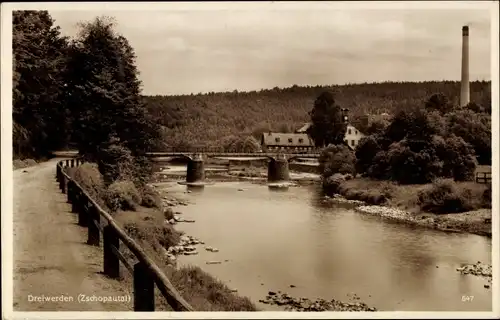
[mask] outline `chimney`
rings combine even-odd
[[[461,81],[461,85],[460,104],[462,107],[467,105],[469,103],[470,99],[469,76],[469,26],[463,26],[462,31],[462,60]]]

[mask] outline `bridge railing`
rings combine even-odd
[[[271,153],[298,154],[302,153],[307,154],[317,154],[321,153],[322,149],[317,148],[308,150],[297,148],[272,149],[265,151],[237,151],[225,150],[222,148],[213,147],[209,148],[201,147],[193,147],[191,148],[167,148],[160,151],[153,152],[149,152],[148,155],[152,156],[165,154],[168,153],[187,153],[185,154],[194,153],[209,153],[232,154],[250,154]]]
[[[72,204],[72,212],[78,214],[78,225],[88,228],[87,244],[96,246],[100,246],[102,233],[103,252],[104,256],[103,264],[104,274],[111,278],[120,279],[120,261],[133,276],[134,304],[134,311],[155,311],[155,284],[163,296],[174,311],[193,311],[192,306],[186,302],[173,286],[165,274],[145,252],[115,221],[112,216],[100,207],[79,184],[70,177],[64,169],[68,167],[75,167],[84,162],[78,158],[57,162],[56,176],[61,191],[67,195],[67,202]],[[139,262],[132,265],[122,254],[119,250],[121,241],[135,256]],[[105,219],[106,225],[102,227],[101,218]]]

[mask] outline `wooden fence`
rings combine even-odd
[[[476,175],[476,183],[483,183],[485,184],[492,181],[492,179],[491,172],[477,172]]]
[[[88,228],[88,236],[87,245],[100,246],[102,236],[104,260],[103,265],[104,274],[111,278],[120,279],[120,261],[133,276],[134,311],[155,311],[155,298],[154,294],[155,284],[174,311],[195,311],[180,295],[162,271],[137,243],[120,228],[110,214],[103,210],[88,194],[84,189],[65,172],[64,168],[77,166],[84,162],[80,159],[76,158],[57,162],[56,177],[61,191],[67,195],[67,200],[72,206],[72,212],[78,214],[78,225]],[[132,266],[119,251],[120,241],[137,257],[138,262]],[[102,228],[101,217],[106,221],[106,225]]]

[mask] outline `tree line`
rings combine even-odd
[[[423,105],[428,98],[436,93],[442,93],[450,99],[450,104],[457,105],[460,93],[460,83],[451,81],[433,81],[420,83],[402,82],[393,82],[362,84],[352,84],[333,86],[313,86],[266,89],[260,91],[212,93],[169,96],[156,95],[144,97],[148,109],[163,127],[162,134],[166,143],[173,147],[189,145],[196,146],[217,147],[230,136],[240,140],[253,135],[259,141],[262,133],[267,131],[292,132],[311,121],[310,112],[317,99],[323,92],[328,91],[333,94],[337,105],[348,109],[349,122],[362,132],[368,130],[362,118],[367,114],[374,118],[383,113],[394,114],[399,110],[405,110]],[[491,111],[490,81],[471,82],[471,100]]]
[[[359,174],[378,180],[389,180],[404,184],[419,184],[431,182],[438,178],[451,178],[457,181],[473,180],[477,165],[491,165],[491,108],[474,102],[462,107],[456,105],[442,93],[433,94],[421,105],[397,111],[390,121],[377,120],[369,122],[367,130],[369,134],[361,139],[354,152],[342,144],[345,123],[338,122],[340,110],[331,93],[326,92],[319,96],[312,112],[312,137],[321,143],[328,142],[331,146],[325,149],[320,159],[323,176],[327,179],[337,173],[344,174]]]
[[[47,11],[15,11],[13,15],[13,140],[14,156],[18,158],[48,156],[51,151],[69,147],[78,149],[83,156],[98,163],[110,181],[137,167],[144,168],[146,151],[160,151],[165,147],[201,146],[216,147],[229,151],[249,151],[259,148],[261,133],[269,131],[292,132],[307,122],[313,122],[310,133],[317,145],[341,144],[345,127],[328,124],[342,122],[341,108],[348,108],[349,122],[373,139],[378,139],[377,144],[385,153],[393,142],[402,142],[401,149],[418,150],[406,145],[408,138],[397,132],[411,128],[410,121],[436,121],[448,131],[429,135],[444,137],[456,136],[472,147],[481,164],[491,162],[491,83],[483,81],[471,82],[471,104],[464,110],[457,110],[460,83],[451,81],[366,83],[329,86],[294,86],[287,88],[264,89],[259,91],[212,93],[169,96],[141,96],[141,86],[135,61],[135,53],[126,38],[116,32],[113,19],[104,17],[80,23],[80,31],[75,38],[64,37]],[[378,115],[383,113],[394,115],[392,123]],[[419,108],[426,109],[425,120],[415,110]],[[380,133],[389,127],[390,133]],[[366,170],[360,163],[358,168]]]
[[[79,35],[71,39],[61,35],[60,29],[47,11],[14,11],[13,16],[13,58],[14,68],[13,91],[13,140],[14,158],[37,158],[49,156],[52,151],[69,147],[78,149],[81,155],[89,161],[97,163],[108,184],[120,179],[140,179],[148,174],[145,153],[152,150],[160,137],[160,128],[148,112],[141,95],[141,87],[135,62],[135,52],[126,39],[115,31],[114,19],[107,17],[98,17],[91,21],[79,23]]]

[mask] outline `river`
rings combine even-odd
[[[251,298],[262,310],[283,310],[279,307],[260,303],[258,299],[264,299],[268,291],[282,291],[296,297],[334,299],[349,301],[348,294],[355,293],[368,305],[383,311],[491,311],[492,305],[491,289],[484,289],[485,279],[470,275],[462,275],[456,269],[462,264],[481,262],[491,264],[492,254],[491,239],[471,234],[448,233],[383,221],[379,218],[360,214],[345,206],[320,203],[318,186],[292,187],[285,191],[273,191],[264,185],[247,182],[219,182],[197,191],[186,193],[186,186],[173,182],[162,185],[169,194],[189,201],[189,206],[176,208],[185,218],[194,219],[196,223],[178,223],[176,228],[204,241],[205,245],[218,248],[220,252],[209,252],[200,247],[197,255],[179,257],[179,263],[196,265],[225,282],[230,287],[238,290],[239,294]],[[462,296],[473,296],[472,301],[462,302]],[[205,264],[214,260],[223,262],[220,264]]]

